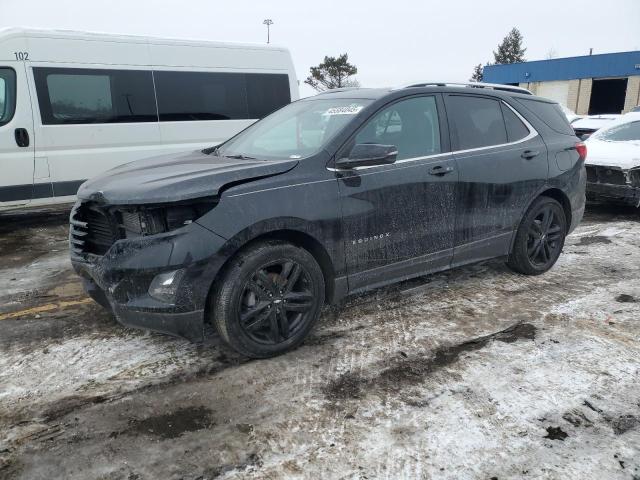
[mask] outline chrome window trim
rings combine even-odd
[[[395,165],[423,160],[445,156],[450,156],[454,152],[445,152],[443,153],[433,154],[419,157],[415,157],[399,160],[391,164],[386,164],[366,166],[362,166],[356,167],[349,169],[342,169],[330,167],[327,167],[327,170],[335,172],[347,172],[351,171],[364,170],[373,168],[386,167],[391,167]]]
[[[326,169],[333,172],[345,172],[362,170],[374,168],[389,167],[398,164],[423,160],[445,156],[475,152],[520,144],[530,140],[539,135],[539,134],[526,118],[525,118],[510,105],[502,100],[499,100],[502,104],[507,106],[523,123],[529,131],[529,134],[521,139],[511,142],[469,149],[457,150],[436,154],[399,160],[392,164],[355,167],[351,169],[342,169],[330,167]]]

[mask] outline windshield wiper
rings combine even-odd
[[[234,155],[224,155],[225,157],[234,159],[249,160],[255,159],[255,157],[248,156],[241,154],[236,154]]]

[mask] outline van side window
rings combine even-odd
[[[258,119],[291,102],[288,74],[231,73],[221,72],[191,72],[155,71],[154,76],[160,121],[226,120],[243,119]]]
[[[425,97],[415,97],[397,102],[379,112],[365,124],[355,137],[355,144],[371,143],[396,146],[398,150],[397,160],[399,160],[436,154],[441,152],[439,124],[435,98],[431,96]]]
[[[508,142],[514,142],[523,139],[529,135],[529,130],[516,114],[509,107],[504,104],[501,104],[502,109],[507,132]]]
[[[481,97],[458,95],[451,95],[446,97],[448,116],[453,128],[454,138],[457,140],[455,150],[463,150],[498,145],[507,143],[507,133],[499,101],[492,99]]]
[[[248,118],[253,119],[259,119],[286,105],[291,102],[289,79],[288,74],[267,74],[251,73],[246,75],[246,83],[248,110]]]
[[[16,87],[16,78],[14,70],[9,68],[0,68],[0,126],[1,126],[9,122],[13,117],[15,109]]]
[[[43,124],[75,124],[98,123],[150,122],[157,121],[152,75],[150,71],[57,68],[43,68],[35,67],[34,74],[39,105]]]
[[[248,119],[244,75],[240,73],[179,72],[165,71],[155,71],[154,76],[160,121],[226,120]]]

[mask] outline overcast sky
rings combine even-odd
[[[303,95],[307,95],[312,91],[302,84],[311,66],[320,62],[325,55],[336,55],[346,52],[359,70],[357,77],[363,86],[391,86],[419,80],[467,81],[474,65],[492,60],[492,51],[513,26],[518,27],[523,34],[527,60],[545,59],[551,50],[558,57],[588,54],[590,46],[597,53],[634,50],[640,49],[640,0],[571,0],[498,1],[446,0],[442,1],[406,0],[311,1],[305,0],[245,1],[185,0],[0,0],[0,27],[23,26],[242,42],[266,42],[266,28],[261,22],[266,18],[273,18],[272,43],[290,48]]]

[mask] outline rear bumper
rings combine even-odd
[[[597,183],[588,182],[587,185],[587,200],[592,202],[605,203],[614,203],[633,206],[640,207],[640,187],[635,187],[631,185],[621,185]]]

